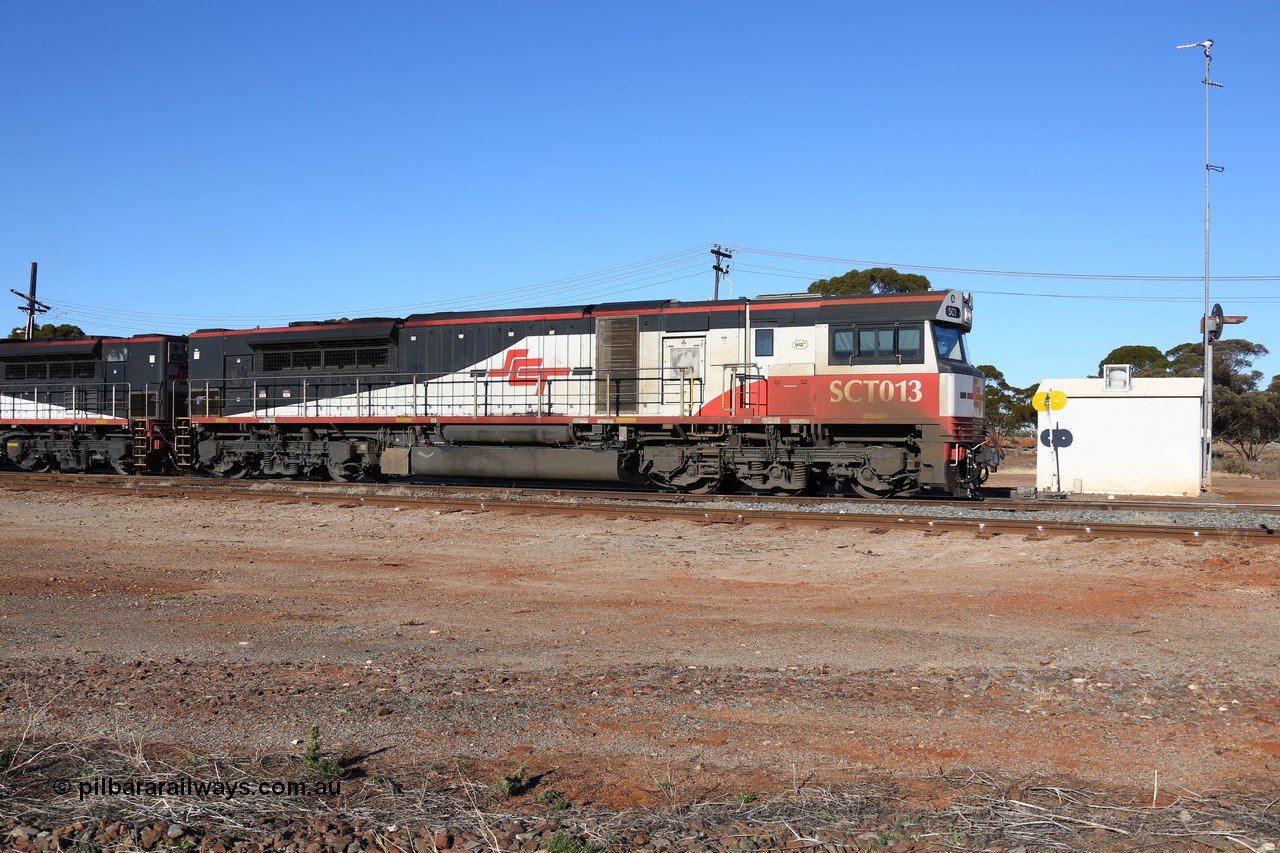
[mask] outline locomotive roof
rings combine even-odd
[[[142,343],[175,340],[181,340],[182,336],[154,334],[142,334],[129,337],[91,335],[75,339],[57,340],[38,339],[34,340],[16,339],[0,339],[0,356],[41,355],[58,356],[96,354],[103,343],[122,341],[136,343]]]
[[[825,295],[808,293],[763,295],[755,298],[741,297],[731,300],[684,301],[678,300],[659,300],[604,303],[585,305],[477,311],[420,313],[409,316],[404,321],[406,325],[436,324],[467,320],[485,320],[566,319],[584,316],[702,311],[738,311],[748,304],[770,309],[789,307],[812,309],[826,305],[913,303],[935,304],[944,300],[950,290],[934,290],[920,293],[853,295]]]
[[[931,317],[939,304],[956,290],[932,290],[927,292],[901,294],[827,295],[806,293],[765,295],[754,298],[741,297],[731,300],[680,301],[675,299],[601,303],[578,305],[472,311],[417,313],[401,320],[389,318],[366,318],[348,321],[297,321],[278,327],[231,330],[225,329],[202,329],[193,333],[191,337],[253,335],[256,343],[295,340],[299,333],[313,333],[326,338],[351,338],[353,332],[359,332],[359,338],[389,336],[396,326],[446,325],[466,321],[489,322],[570,319],[595,316],[739,311],[750,305],[764,312],[794,309],[808,310],[859,305],[876,306],[883,310],[891,306],[904,315]]]
[[[651,300],[566,306],[539,307],[477,311],[419,313],[409,316],[405,322],[409,324],[425,320],[440,321],[479,319],[495,319],[509,317],[521,318],[544,317],[577,317],[593,315],[602,311],[636,313],[649,313],[680,305],[711,305],[717,303],[682,303],[678,300]]]
[[[368,318],[349,321],[303,321],[290,323],[286,326],[235,330],[221,329],[203,329],[193,333],[191,337],[213,337],[251,335],[255,344],[291,341],[297,340],[300,334],[309,334],[314,337],[336,340],[388,338],[401,321],[389,318]]]

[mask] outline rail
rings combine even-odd
[[[1227,520],[1169,521],[1157,507],[1150,510],[1155,517],[1147,521],[1125,520],[1087,521],[1066,516],[1057,508],[1042,508],[1030,517],[1009,518],[1003,508],[953,507],[950,513],[923,515],[921,505],[882,505],[852,500],[838,508],[820,506],[831,499],[781,499],[764,496],[699,496],[591,490],[461,486],[391,486],[318,482],[226,481],[74,475],[63,476],[0,474],[0,488],[16,486],[91,492],[126,492],[138,495],[203,495],[245,499],[351,502],[357,499],[362,506],[385,505],[494,511],[499,510],[579,515],[598,514],[674,519],[706,524],[744,525],[754,523],[811,524],[826,527],[870,528],[870,532],[914,531],[933,536],[952,534],[984,540],[999,536],[1022,536],[1034,541],[1063,535],[1082,541],[1114,537],[1172,539],[1194,545],[1217,541],[1234,545],[1280,545],[1280,534],[1273,525],[1275,507],[1252,508]]]

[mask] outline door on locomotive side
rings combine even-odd
[[[690,415],[701,407],[704,395],[706,363],[706,336],[695,337],[668,337],[663,340],[662,379],[662,403],[665,411],[681,415]]]
[[[760,311],[753,319],[748,338],[748,360],[751,377],[745,384],[749,390],[746,407],[751,415],[778,417],[807,417],[812,415],[815,381],[816,329],[810,312],[790,311]]]

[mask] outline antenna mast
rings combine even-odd
[[[1211,164],[1209,143],[1210,139],[1209,107],[1212,88],[1221,88],[1222,84],[1212,81],[1210,77],[1212,39],[1198,43],[1178,45],[1176,49],[1203,48],[1205,60],[1205,76],[1203,82],[1205,89],[1205,202],[1204,303],[1203,327],[1204,371],[1204,397],[1202,413],[1203,457],[1202,462],[1203,488],[1207,491],[1212,489],[1212,449],[1213,429],[1212,412],[1213,390],[1213,373],[1210,296],[1210,177],[1212,173],[1224,171],[1224,167]]]

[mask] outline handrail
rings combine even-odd
[[[467,374],[383,374],[312,377],[285,375],[269,377],[198,379],[188,407],[195,416],[306,417],[472,416],[537,416],[645,413],[690,416],[704,404],[710,388],[706,379],[689,366],[608,370],[553,368],[514,374],[495,375],[480,369]]]
[[[128,417],[127,403],[132,385],[123,382],[83,381],[48,386],[17,381],[0,382],[0,417],[11,421],[32,420],[65,420],[76,423],[108,419],[125,421]],[[123,414],[117,398],[123,390],[125,403]]]

